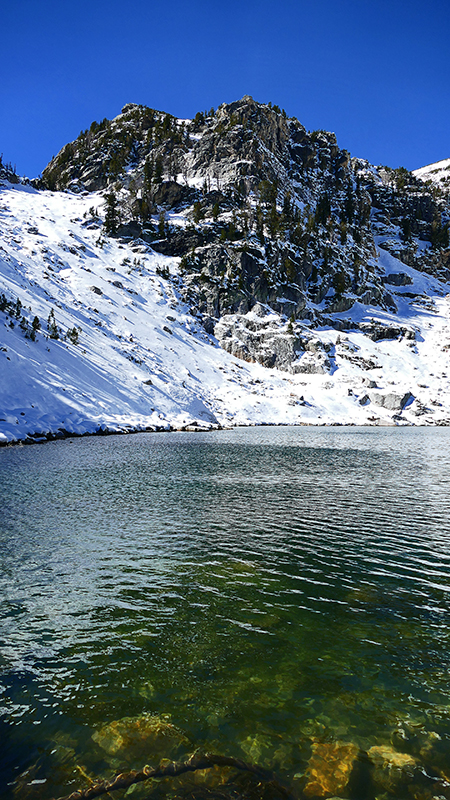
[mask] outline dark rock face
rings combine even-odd
[[[119,238],[132,239],[136,239],[141,237],[142,233],[142,229],[140,225],[135,221],[131,221],[126,224],[120,225],[117,230],[117,234],[116,234]]]
[[[386,249],[407,265],[449,281],[450,277],[450,252],[446,226],[450,216],[449,198],[436,192],[405,170],[376,169],[340,148],[333,133],[308,130],[276,106],[257,103],[247,95],[237,102],[221,105],[215,113],[201,114],[187,122],[141,105],[127,104],[117,118],[92,124],[76,141],[66,145],[44,170],[42,185],[55,190],[92,191],[104,190],[116,196],[116,237],[141,239],[159,253],[180,258],[180,293],[200,314],[209,333],[218,328],[222,345],[238,356],[285,369],[327,370],[326,356],[309,364],[308,358],[298,356],[295,344],[283,324],[307,319],[311,326],[327,323],[340,330],[355,324],[333,315],[349,311],[356,301],[396,312],[396,290],[413,282],[404,271],[385,275],[379,261],[377,246]],[[277,330],[253,326],[243,318],[260,305],[283,318]],[[414,331],[378,323],[365,331],[374,341],[398,337],[414,338]]]
[[[192,203],[196,198],[196,194],[195,190],[191,190],[187,187],[179,184],[175,181],[165,181],[159,185],[154,194],[153,200],[156,205],[167,209],[178,210],[187,204]]]
[[[152,243],[152,247],[155,251],[165,255],[178,256],[184,256],[197,248],[202,247],[208,242],[209,237],[207,232],[198,231],[194,229],[184,230],[174,229],[168,232],[166,238],[154,241],[150,239]]]
[[[404,273],[392,273],[389,275],[383,276],[383,282],[390,285],[397,286],[403,286],[412,284],[412,281],[411,277]]]
[[[415,330],[401,326],[384,325],[375,323],[361,323],[359,327],[361,331],[365,333],[372,341],[379,341],[385,339],[396,339],[400,337],[410,340],[415,340]]]

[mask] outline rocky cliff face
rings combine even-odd
[[[142,106],[127,105],[116,119],[95,124],[62,149],[43,172],[43,185],[53,190],[102,191],[106,199],[104,230],[108,235],[142,240],[159,253],[180,257],[179,289],[200,316],[207,331],[216,333],[223,347],[238,357],[296,372],[300,354],[311,354],[302,359],[302,369],[320,372],[332,368],[327,354],[314,350],[314,326],[328,325],[343,330],[356,325],[344,316],[357,302],[395,313],[397,287],[407,287],[409,277],[400,271],[386,275],[378,257],[380,247],[409,266],[448,282],[450,278],[449,224],[450,206],[447,188],[401,169],[377,168],[339,148],[334,134],[323,131],[308,132],[300,122],[275,106],[259,104],[248,96],[186,122]],[[86,224],[99,224],[105,209],[92,209]]]

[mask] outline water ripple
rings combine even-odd
[[[25,730],[32,749],[47,739],[52,753],[56,732],[63,728],[79,749],[101,722],[148,711],[169,713],[194,741],[207,745],[220,735],[230,751],[245,757],[245,741],[263,729],[267,742],[281,735],[286,742],[298,742],[303,724],[315,735],[342,737],[342,725],[366,748],[385,737],[386,719],[404,725],[409,717],[422,726],[433,712],[433,729],[450,738],[449,682],[450,667],[448,594],[450,585],[450,433],[446,430],[312,430],[279,428],[186,435],[149,435],[52,443],[44,447],[0,451],[0,571],[2,710],[12,729]],[[18,764],[25,739],[13,739]],[[37,720],[40,739],[32,732]]]

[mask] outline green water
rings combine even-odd
[[[206,434],[153,434],[68,441],[0,451],[1,640],[0,645],[0,797],[48,800],[125,770],[159,762],[161,758],[181,759],[198,749],[237,757],[273,770],[295,797],[338,796],[355,800],[450,797],[450,630],[449,626],[450,552],[450,432],[445,429],[316,429],[256,428]],[[218,769],[207,776],[154,783],[129,793],[135,798],[177,796],[262,796],[267,789]]]

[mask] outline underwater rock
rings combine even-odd
[[[272,741],[270,737],[264,734],[255,734],[254,736],[248,735],[246,739],[240,742],[240,746],[246,757],[250,759],[254,763],[268,765],[272,762],[270,757],[273,747]]]
[[[105,751],[111,755],[127,755],[127,759],[148,757],[152,755],[168,755],[178,748],[182,744],[188,744],[188,740],[181,731],[180,731],[166,719],[156,715],[146,713],[136,717],[126,717],[111,722],[94,732],[92,739]]]
[[[373,779],[377,784],[382,786],[386,789],[391,790],[407,776],[410,776],[416,764],[416,760],[410,755],[406,753],[399,752],[389,745],[382,745],[378,746],[372,746],[368,751],[368,755],[374,766]]]
[[[153,698],[156,692],[154,685],[149,681],[147,681],[140,686],[138,690],[138,694],[147,700],[149,700]]]
[[[415,766],[416,762],[414,758],[409,754],[400,752],[388,745],[383,745],[379,746],[372,746],[368,751],[369,757],[376,766],[380,766],[391,769],[393,768],[400,769],[407,767]]]
[[[433,730],[428,730],[420,721],[414,721],[410,720],[401,720],[391,736],[391,743],[393,747],[403,749],[407,742],[407,748],[410,754],[419,760],[425,759],[439,762],[439,758],[446,752],[445,746],[442,746],[442,739],[439,733]]]
[[[313,742],[311,755],[306,773],[307,781],[304,790],[304,794],[309,797],[326,797],[339,795],[345,788],[349,781],[353,766],[360,749],[354,743],[333,742],[329,743]]]
[[[182,777],[179,781],[186,791],[187,787],[192,786],[199,786],[208,787],[208,789],[214,789],[227,783],[235,772],[232,767],[223,767],[216,765],[209,769],[200,770]]]

